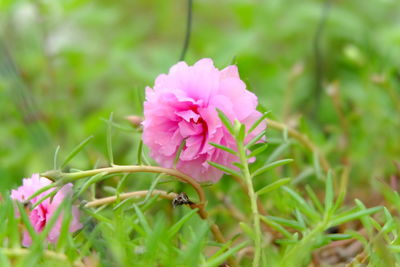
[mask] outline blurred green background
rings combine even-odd
[[[389,177],[395,170],[393,161],[400,160],[399,116],[400,106],[400,0],[348,1],[285,0],[245,1],[230,1],[194,0],[191,39],[185,60],[191,64],[203,57],[212,57],[217,67],[222,68],[234,62],[238,64],[241,77],[258,96],[261,107],[272,111],[273,118],[299,130],[319,146],[334,167],[351,166],[350,179],[356,184],[369,186],[372,179]],[[113,111],[117,126],[113,134],[115,161],[120,164],[133,164],[140,137],[124,118],[127,115],[141,115],[144,87],[152,86],[156,75],[165,72],[180,59],[186,27],[187,1],[145,0],[98,1],[78,0],[0,0],[0,189],[9,188],[34,172],[40,172],[53,168],[53,153],[60,144],[60,157],[65,157],[77,144],[90,135],[95,136],[86,150],[73,160],[73,167],[85,169],[106,164],[106,120]],[[299,152],[295,158],[302,170],[303,155]]]

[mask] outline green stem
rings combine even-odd
[[[253,267],[257,267],[260,266],[261,248],[262,235],[260,225],[260,216],[258,210],[257,200],[257,196],[254,190],[252,181],[252,177],[249,170],[247,156],[244,147],[243,141],[238,141],[237,143],[238,151],[241,163],[243,167],[242,172],[244,178],[248,189],[248,193],[251,203],[251,207],[253,218],[253,224],[255,232],[255,239],[254,241],[255,245],[255,249],[253,263]]]
[[[199,205],[205,206],[206,200],[204,192],[201,186],[192,178],[187,175],[182,173],[175,169],[171,169],[153,166],[147,166],[125,165],[117,165],[115,166],[89,170],[70,173],[62,173],[58,171],[49,171],[40,175],[54,180],[58,180],[64,183],[72,182],[83,178],[90,177],[103,172],[107,174],[128,173],[144,172],[151,173],[163,173],[175,177],[179,180],[186,183],[190,184],[196,191],[199,197]]]

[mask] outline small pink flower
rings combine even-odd
[[[185,139],[185,145],[180,155],[177,165],[177,169],[201,182],[206,181],[216,182],[220,179],[223,173],[219,170],[209,165],[207,161],[212,161],[231,167],[233,162],[238,160],[235,156],[210,145],[210,142],[217,143],[235,149],[235,141],[219,119],[216,108],[222,110],[231,121],[238,120],[249,128],[262,114],[256,110],[257,100],[256,95],[246,89],[246,85],[240,78],[236,66],[230,66],[220,71],[213,64],[212,59],[202,59],[190,67],[184,62],[179,62],[171,68],[168,74],[162,74],[157,77],[154,88],[146,87],[146,100],[144,104],[143,141],[150,149],[150,154],[161,166],[169,168],[173,167],[173,163],[180,145]],[[266,124],[262,124],[253,132],[253,136],[264,130]]]
[[[41,232],[64,199],[72,197],[72,184],[70,183],[63,186],[55,195],[52,200],[49,197],[36,207],[34,209],[27,211],[32,225],[36,232]],[[27,178],[23,179],[23,185],[11,192],[11,198],[18,201],[23,202],[25,201],[39,189],[52,183],[49,179],[39,176],[39,174],[33,174],[31,178]],[[50,243],[56,243],[58,239],[62,223],[62,216],[60,216],[55,224],[48,234],[47,239]],[[69,231],[74,232],[83,227],[79,221],[79,211],[77,207],[73,205],[72,210],[72,219]],[[30,202],[33,205],[44,196],[52,192],[55,188],[52,188],[33,198]],[[22,244],[29,247],[32,241],[31,237],[27,231],[24,232]]]

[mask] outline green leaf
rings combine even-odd
[[[168,231],[168,237],[171,238],[176,234],[178,233],[178,232],[181,228],[189,219],[193,217],[193,216],[198,210],[199,209],[194,209],[190,211],[182,217],[181,217],[179,221],[174,224]]]
[[[58,252],[62,252],[65,250],[68,240],[69,230],[72,217],[72,202],[68,201],[66,204],[65,210],[64,210],[62,218],[62,222],[60,230],[60,234],[56,245],[56,249]]]
[[[142,165],[142,155],[143,147],[143,143],[142,139],[141,139],[138,146],[137,155],[137,163],[139,166]]]
[[[4,208],[8,210],[7,215],[8,218],[7,223],[8,242],[11,247],[16,248],[20,247],[20,233],[18,227],[18,220],[16,216],[15,215],[15,211],[14,209],[12,200],[8,197],[6,197],[6,204]]]
[[[309,185],[305,185],[307,186],[305,188],[312,202],[319,212],[322,213],[324,212],[323,206],[322,205],[318,198],[312,189]]]
[[[244,167],[241,163],[237,162],[234,162],[231,164],[237,167],[242,170],[244,169]]]
[[[120,195],[122,188],[122,187],[124,184],[126,180],[129,175],[129,173],[127,173],[122,176],[122,177],[119,181],[116,188],[116,196],[117,198],[116,203],[119,203],[120,199]]]
[[[256,192],[257,195],[262,195],[270,192],[277,189],[282,186],[290,182],[291,180],[291,178],[282,178],[284,179],[280,179],[268,185],[267,185],[261,189]]]
[[[304,231],[306,229],[305,226],[296,221],[282,218],[273,216],[264,216],[266,220],[272,221],[284,226],[292,228],[300,231]]]
[[[372,223],[369,217],[370,216],[361,216],[360,219],[363,225],[366,229],[367,230],[368,234],[372,234],[373,228]],[[359,199],[355,199],[355,202],[357,206],[360,210],[366,210],[366,208],[365,206]]]
[[[342,240],[351,239],[352,237],[352,235],[346,234],[327,234],[326,237],[333,241]]]
[[[234,155],[237,155],[236,151],[234,151],[234,150],[223,145],[221,145],[216,143],[210,142],[209,144],[217,148],[227,152]]]
[[[297,193],[291,189],[285,186],[283,186],[282,189],[283,189],[299,204],[297,208],[298,208],[311,219],[315,222],[320,220],[320,217],[317,211],[316,211]]]
[[[396,253],[400,253],[400,245],[392,245],[388,246],[389,249]]]
[[[136,204],[133,204],[133,206],[135,210],[138,217],[140,223],[147,234],[149,234],[151,231],[151,229],[143,213],[140,209]]]
[[[230,132],[233,137],[235,135],[235,132],[232,123],[229,119],[220,109],[216,109],[218,113],[219,117],[221,121],[229,132]]]
[[[76,195],[75,199],[77,198],[91,186],[89,185],[91,185],[100,181],[106,178],[107,172],[102,172],[93,176],[85,182],[79,190],[77,194]]]
[[[100,222],[109,223],[107,224],[112,224],[113,222],[113,221],[104,216],[103,216],[100,214],[99,213],[87,208],[82,209],[92,217],[99,221]]]
[[[252,151],[248,156],[248,158],[251,158],[256,156],[263,152],[268,148],[268,144],[266,143]]]
[[[77,154],[90,142],[93,137],[94,136],[90,136],[84,140],[77,146],[76,146],[74,150],[69,154],[61,165],[61,169],[65,167],[76,155]]]
[[[293,162],[293,159],[282,159],[284,160],[279,160],[266,165],[256,170],[252,175],[252,177],[258,176],[259,175],[276,167],[284,165],[288,163]]]
[[[107,126],[107,152],[108,156],[111,166],[114,165],[114,160],[112,146],[112,129],[113,113],[111,112],[108,122],[109,122]]]
[[[265,130],[261,132],[250,140],[245,146],[245,150],[248,150],[249,149],[261,139],[263,138],[266,132]]]
[[[147,194],[146,195],[143,201],[137,204],[140,205],[138,206],[145,204],[150,198],[153,192],[159,181],[164,175],[164,174],[160,173],[162,174],[157,175],[156,177],[150,186],[150,187]]]
[[[60,217],[62,211],[65,210],[65,206],[66,207],[68,202],[71,201],[70,199],[66,198],[56,209],[52,214],[49,220],[47,220],[46,225],[43,230],[39,235],[39,239],[43,242],[46,238]]]
[[[325,209],[328,214],[331,214],[334,200],[334,193],[332,176],[332,172],[330,171],[329,171],[326,179],[325,194]]]
[[[50,198],[54,197],[57,192],[58,192],[57,188],[55,189],[49,193],[45,195],[32,205],[32,209],[36,208],[39,205],[45,200],[49,198]]]
[[[240,124],[239,129],[237,133],[237,140],[241,143],[243,143],[245,138],[245,125],[240,123],[241,122],[235,121],[235,125],[236,123],[237,122],[239,126]]]
[[[333,217],[335,218],[331,221],[331,225],[334,226],[340,225],[349,221],[356,220],[354,219],[359,219],[363,216],[368,215],[370,215],[379,211],[383,209],[384,208],[379,206],[377,207],[371,208],[364,210],[359,211],[348,214],[344,216],[338,215],[340,216]]]
[[[59,185],[59,183],[55,182],[54,182],[39,189],[35,192],[28,198],[27,199],[26,201],[30,201],[31,200],[42,193],[50,189]]]
[[[322,179],[323,177],[321,168],[320,164],[320,160],[319,157],[318,152],[314,151],[313,154],[313,162],[315,170],[315,171],[317,178]]]
[[[21,217],[21,219],[25,226],[27,230],[33,241],[37,239],[38,237],[38,236],[35,230],[32,225],[30,220],[22,204],[23,203],[21,203],[17,201],[16,203]]]
[[[186,144],[186,139],[183,139],[183,140],[179,146],[177,151],[175,157],[173,164],[173,166],[175,169],[179,160],[179,158]]]
[[[11,266],[10,262],[6,256],[3,252],[1,248],[0,251],[0,266],[5,267],[11,267]]]
[[[342,175],[341,174],[341,179],[339,189],[339,193],[335,202],[335,205],[333,209],[333,212],[339,209],[340,207],[343,203],[344,202],[347,191],[348,178],[349,172],[347,168],[345,168]]]
[[[53,169],[56,170],[58,169],[58,158],[60,147],[59,145],[58,145],[55,151],[53,161]]]
[[[284,235],[284,236],[288,238],[292,238],[292,234],[289,232],[283,227],[278,223],[270,219],[265,216],[260,216],[261,220],[262,220],[267,224]]]
[[[239,225],[242,230],[253,240],[255,240],[255,233],[253,229],[247,224],[243,222],[239,222]]]
[[[243,248],[249,243],[246,241],[233,248],[230,249],[219,256],[209,261],[204,266],[211,267],[217,266],[221,264],[231,256]]]
[[[238,172],[230,168],[220,164],[210,161],[208,161],[209,164],[214,167],[226,173],[230,174],[234,176],[241,177],[241,174]]]
[[[270,163],[275,160],[282,156],[285,151],[289,148],[292,143],[290,142],[286,143],[284,143],[278,146],[271,154],[266,161],[266,163]]]
[[[260,118],[256,120],[254,124],[252,125],[248,131],[247,135],[248,133],[248,135],[258,127],[258,124],[259,126],[261,122],[265,120],[267,116],[270,112],[270,111],[266,112],[265,112]]]

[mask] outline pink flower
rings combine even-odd
[[[208,181],[217,182],[223,174],[221,171],[209,165],[207,161],[213,161],[231,167],[233,162],[238,160],[236,156],[216,148],[208,143],[213,142],[235,149],[235,141],[219,119],[216,108],[222,110],[232,122],[236,119],[245,124],[247,129],[261,116],[260,112],[256,111],[257,101],[256,95],[246,89],[246,85],[240,78],[236,66],[229,66],[220,71],[213,64],[213,60],[205,58],[200,60],[192,66],[188,66],[185,62],[179,62],[171,68],[168,74],[162,74],[157,77],[154,88],[146,87],[146,100],[144,104],[143,141],[150,149],[150,154],[161,166],[169,168],[173,167],[175,157],[181,143],[185,140],[185,145],[179,157],[177,169],[201,182]],[[264,130],[266,124],[262,124],[253,132],[253,136]]]
[[[64,199],[72,197],[72,184],[70,183],[63,186],[55,195],[52,200],[49,197],[36,207],[34,209],[27,211],[32,225],[36,232],[41,232]],[[11,195],[12,199],[22,202],[26,201],[27,199],[39,189],[52,183],[49,179],[39,176],[39,174],[33,174],[31,178],[27,178],[23,179],[23,185],[16,190],[12,190]],[[58,239],[62,222],[62,216],[60,216],[55,224],[48,234],[47,239],[50,243],[56,243]],[[72,210],[72,219],[70,225],[69,231],[74,232],[83,227],[79,221],[79,211],[77,207],[73,205]],[[44,192],[30,200],[30,204],[34,204],[44,196],[45,196],[54,190],[54,187]],[[22,245],[29,247],[32,241],[31,237],[27,231],[25,231],[23,237]]]

